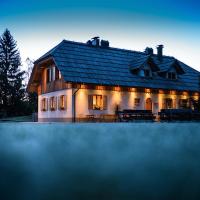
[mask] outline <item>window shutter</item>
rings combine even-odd
[[[166,100],[167,99],[163,98],[162,103],[162,109],[166,109]]]
[[[40,110],[43,111],[43,97],[40,102]]]
[[[48,103],[47,107],[50,111],[51,109],[51,96],[47,101]]]
[[[63,95],[60,95],[58,101],[58,109],[61,110],[61,96]]]
[[[88,108],[89,110],[93,109],[93,95],[88,95]]]
[[[59,71],[56,66],[55,71],[55,79],[58,80],[59,78]]]
[[[107,110],[107,96],[103,96],[103,110]]]
[[[64,95],[64,109],[67,109],[67,97],[68,96]]]
[[[173,101],[173,108],[176,109],[176,99],[171,100]]]
[[[55,95],[54,100],[54,109],[57,110],[57,97]]]

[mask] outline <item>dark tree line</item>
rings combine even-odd
[[[20,69],[21,65],[21,60],[19,51],[17,47],[17,44],[13,37],[8,29],[6,29],[0,38],[0,117],[6,117],[13,116],[26,115],[30,114],[34,111],[33,104],[34,98],[32,99],[33,94],[26,93],[26,87],[24,83],[26,72]]]

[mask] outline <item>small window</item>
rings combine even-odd
[[[42,98],[41,103],[41,111],[47,111],[47,106],[48,108],[47,103],[47,98]]]
[[[93,109],[96,110],[102,110],[103,106],[103,100],[102,95],[93,95]]]
[[[66,102],[67,98],[66,100],[66,95],[61,95],[59,101],[59,109],[62,110],[66,110],[67,106],[67,100]]]
[[[171,98],[166,98],[165,101],[165,109],[169,109],[173,108],[173,102]]]
[[[185,109],[183,108],[188,108],[188,103],[189,103],[188,99],[180,99],[179,102],[179,107]]]
[[[47,83],[54,81],[55,81],[56,77],[56,70],[55,66],[48,68],[46,72],[46,79]]]
[[[168,72],[167,77],[169,79],[173,80],[177,79],[176,73],[172,72]]]
[[[56,110],[56,106],[57,102],[56,99],[57,101],[56,97],[50,97],[50,104],[49,102],[50,109],[51,111],[55,111]]]
[[[146,69],[144,69],[144,76],[146,77],[150,77],[150,70]]]
[[[140,98],[135,98],[134,101],[134,106],[136,107],[140,105]]]
[[[58,79],[61,79],[62,78],[61,73],[59,70],[59,74]]]
[[[57,80],[61,79],[61,73],[56,67],[55,69],[55,79]]]
[[[106,110],[107,108],[107,96],[99,95],[89,95],[88,98],[88,109],[97,110]]]

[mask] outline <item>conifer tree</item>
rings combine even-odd
[[[20,70],[21,62],[20,54],[18,49],[17,48],[17,44],[13,37],[8,29],[7,28],[0,38],[0,90],[1,94],[0,101],[1,107],[0,105],[1,112],[2,110],[8,115],[20,115],[22,107],[23,102],[24,94],[25,91],[22,83],[24,75],[25,72]]]

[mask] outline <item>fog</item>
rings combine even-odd
[[[0,123],[0,199],[5,200],[9,199],[16,200],[43,200],[104,199],[111,200],[126,199],[135,200],[152,199],[156,200],[187,199],[200,199],[200,124],[196,123],[131,123],[99,124],[93,123],[89,124],[39,123]]]

